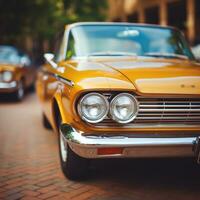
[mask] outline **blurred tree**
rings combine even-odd
[[[64,9],[65,9],[68,16],[70,16],[69,18],[69,22],[79,21],[81,18],[81,21],[101,21],[105,19],[106,2],[108,1],[102,0],[63,0],[64,5]]]
[[[0,0],[0,44],[10,44],[15,45],[24,49],[28,48],[27,47],[27,40],[32,48],[28,50],[38,62],[39,62],[45,48],[52,50],[55,42],[55,39],[63,29],[64,25],[70,23],[80,21],[101,21],[105,19],[106,0],[40,0]]]

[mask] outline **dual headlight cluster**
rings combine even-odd
[[[13,73],[9,71],[5,71],[1,73],[0,76],[0,80],[4,82],[10,82],[11,81],[13,77]]]
[[[101,94],[97,93],[90,93],[88,94],[87,94],[81,98],[78,104],[78,112],[81,118],[87,122],[92,123],[96,123],[100,122],[108,115],[115,121],[123,124],[131,122],[136,116],[138,112],[138,102],[134,96],[128,93],[121,93],[117,95],[109,102],[106,97]]]

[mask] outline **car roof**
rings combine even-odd
[[[117,26],[115,25],[124,26],[130,26],[145,27],[154,28],[169,29],[180,30],[175,27],[169,26],[164,26],[153,24],[137,23],[121,22],[75,22],[77,23],[73,23],[68,25],[67,24],[65,28],[69,28],[69,27],[71,28],[79,26],[85,26],[89,25],[93,26],[91,25],[97,26],[106,25],[110,26],[114,25]]]
[[[0,49],[1,49],[12,51],[10,50],[14,51],[17,51],[17,48],[13,46],[9,45],[0,45]]]
[[[14,46],[10,45],[0,45],[0,51],[6,51],[18,53],[20,55],[25,55],[27,54],[20,49]]]

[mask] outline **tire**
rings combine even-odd
[[[19,102],[23,100],[25,92],[24,85],[22,80],[21,79],[18,83],[17,87],[17,91],[14,93],[14,97],[16,101],[20,101]]]
[[[43,125],[45,128],[50,130],[51,129],[52,129],[51,125],[48,120],[44,113],[42,115],[42,121]]]
[[[68,179],[73,180],[79,180],[84,179],[87,177],[89,169],[89,160],[85,158],[79,156],[75,153],[73,152],[69,146],[70,145],[65,144],[64,139],[60,130],[59,128],[58,144],[59,142],[59,151],[60,159],[62,170],[64,174]]]

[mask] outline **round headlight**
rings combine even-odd
[[[3,72],[2,77],[3,81],[8,82],[10,82],[11,81],[13,76],[12,72],[8,71],[4,71],[6,72]]]
[[[109,109],[109,104],[106,98],[102,95],[98,93],[90,93],[83,96],[78,105],[78,112],[82,119],[90,123],[97,123],[101,121],[107,116]]]
[[[138,102],[135,97],[130,94],[126,93],[121,93],[113,98],[110,105],[110,114],[113,120],[117,121],[119,123],[128,123],[132,121],[136,116],[138,112]]]

